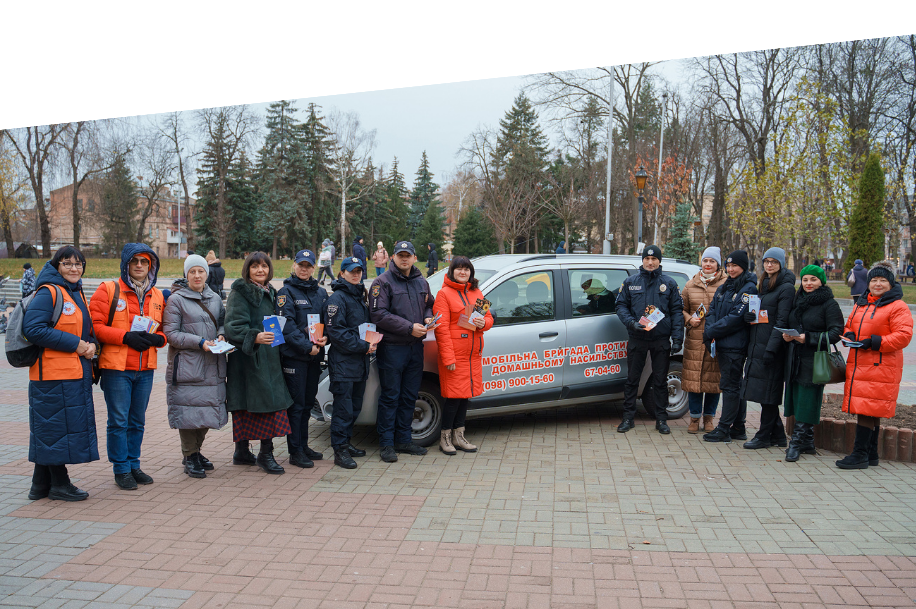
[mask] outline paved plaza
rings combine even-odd
[[[287,465],[285,443],[278,443],[277,457],[287,474],[272,477],[255,468],[231,465],[231,428],[210,432],[203,450],[217,468],[201,481],[182,474],[178,434],[167,426],[163,373],[157,372],[143,449],[143,468],[157,482],[132,492],[118,490],[105,457],[105,404],[100,390],[95,390],[101,461],[69,468],[76,484],[92,494],[87,502],[27,501],[32,467],[28,461],[27,372],[0,363],[0,605],[22,607],[314,607],[331,609],[425,607],[510,608],[696,607],[916,607],[916,464],[884,463],[868,470],[838,471],[832,452],[786,464],[781,450],[747,451],[738,444],[710,444],[686,432],[686,420],[674,422],[671,436],[660,436],[644,416],[627,435],[614,432],[622,411],[619,403],[471,421],[468,434],[481,451],[449,457],[435,450],[423,457],[402,456],[394,465],[379,461],[374,429],[359,428],[354,443],[371,450],[355,470],[341,470],[325,459],[306,471]],[[330,455],[328,424],[312,422],[312,446]],[[749,425],[756,426],[757,411],[752,404]]]

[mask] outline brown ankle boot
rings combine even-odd
[[[464,436],[464,426],[456,429],[452,430],[452,440],[454,447],[465,452],[477,452],[477,447],[466,440]]]
[[[700,417],[695,418],[691,417],[690,422],[687,429],[688,433],[695,434],[699,433],[700,421]]]
[[[714,420],[714,416],[710,415],[703,415],[703,432],[711,432],[715,430]]]
[[[451,430],[441,430],[440,435],[440,441],[439,445],[440,451],[447,455],[452,456],[457,454],[457,452],[453,446],[451,438]]]

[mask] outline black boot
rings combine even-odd
[[[193,478],[206,478],[206,473],[200,460],[200,453],[195,453],[186,457],[185,460],[184,470],[187,475]]]
[[[785,460],[788,462],[795,462],[799,460],[802,443],[803,443],[802,438],[803,432],[801,427],[803,424],[796,422],[793,431],[791,439],[788,443],[788,447],[786,451],[786,456]]]
[[[62,465],[49,466],[51,479],[51,485],[48,496],[51,500],[60,500],[72,502],[85,500],[89,497],[89,493],[78,488],[71,483],[66,467]]]
[[[867,469],[869,465],[869,445],[872,433],[874,433],[874,429],[858,425],[857,424],[853,450],[852,453],[843,459],[836,461],[836,466],[841,469]]]
[[[758,449],[769,448],[771,445],[770,438],[773,432],[775,421],[779,416],[778,411],[778,406],[770,404],[761,404],[760,425],[757,434],[749,441],[743,444],[743,448],[748,449]]]
[[[878,466],[880,462],[878,451],[878,444],[880,428],[880,425],[876,425],[870,437],[868,450],[869,454],[869,466]]]
[[[300,450],[292,453],[289,458],[289,464],[302,468],[310,468],[314,467],[313,461],[306,455],[304,451]]]
[[[776,406],[776,411],[775,418],[769,440],[771,446],[778,447],[787,447],[787,439],[784,422],[779,414],[778,406]]]
[[[358,466],[353,459],[346,445],[333,446],[334,454],[334,461],[335,465],[348,469],[354,469]]]
[[[344,446],[348,451],[351,456],[356,457],[363,457],[367,454],[365,450],[360,449],[356,447],[350,442],[344,445]]]
[[[802,433],[801,438],[800,452],[803,454],[817,455],[817,451],[814,442],[814,425],[809,423],[798,423],[797,421],[796,425],[801,426]]]
[[[310,448],[306,446],[302,449],[306,457],[313,461],[322,460],[323,458],[323,454]]]
[[[261,448],[256,460],[256,465],[267,473],[278,475],[285,473],[285,471],[276,461],[273,455],[273,445],[272,440],[261,440]]]
[[[233,464],[240,465],[256,465],[256,458],[250,450],[250,446],[249,441],[245,440],[246,441],[235,442],[235,451],[233,455]]]
[[[36,464],[34,466],[32,482],[28,497],[31,500],[37,500],[43,498],[48,497],[51,486],[51,475],[49,466],[45,465]]]

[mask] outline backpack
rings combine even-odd
[[[5,339],[5,347],[7,360],[10,365],[17,368],[23,368],[32,366],[38,361],[42,348],[28,341],[23,333],[23,324],[24,316],[29,306],[38,292],[37,290],[18,302],[10,317]],[[52,295],[54,303],[51,319],[51,327],[56,326],[62,313],[64,298],[59,286],[51,284],[46,284],[40,287],[54,288]]]

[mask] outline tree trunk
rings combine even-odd
[[[219,231],[218,250],[219,248],[218,257],[222,259],[226,256],[227,238],[227,222],[225,217],[226,213],[225,194],[225,182],[226,168],[221,166],[219,169],[219,180],[217,196],[217,209],[218,219],[217,224]]]
[[[272,252],[272,259],[275,260],[277,259],[277,244],[278,238],[277,233],[274,233],[273,239]]]
[[[0,205],[0,228],[2,228],[7,248],[7,254],[9,258],[15,257],[14,250],[14,245],[11,224],[11,216],[8,205],[4,203],[3,205]]]
[[[341,251],[345,253],[346,251],[346,187],[342,180],[341,185],[341,216],[340,227]]]

